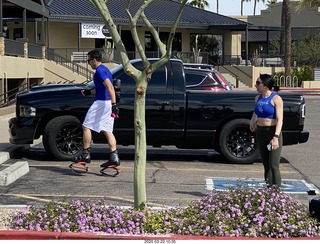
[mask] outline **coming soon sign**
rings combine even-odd
[[[104,24],[86,23],[81,23],[81,38],[87,38],[106,39],[111,39],[110,33]]]

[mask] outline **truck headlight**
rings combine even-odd
[[[36,116],[36,108],[26,105],[20,105],[19,108],[19,113],[20,117],[32,117]]]

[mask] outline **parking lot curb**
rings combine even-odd
[[[5,162],[9,159],[14,157],[20,152],[27,149],[31,148],[31,145],[15,145],[9,144],[9,146],[6,146],[1,149],[1,146],[0,149],[0,164],[1,164]]]
[[[28,163],[27,161],[18,161],[6,167],[0,171],[0,186],[7,186],[29,172],[29,168]],[[15,155],[19,153],[21,151],[30,148],[30,146],[22,145],[24,146],[17,146],[13,145],[6,148],[5,151],[0,152],[0,165],[4,164],[6,162]]]
[[[10,154],[7,152],[0,152],[0,164],[2,164],[7,161],[10,157]]]
[[[0,186],[7,186],[15,181],[21,177],[29,172],[29,166],[27,161],[19,161],[15,163],[6,168],[1,171],[0,172]]]

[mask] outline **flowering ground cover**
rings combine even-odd
[[[307,207],[299,202],[294,200],[288,195],[275,188],[269,188],[253,189],[240,185],[227,191],[214,191],[200,199],[192,202],[186,207],[179,206],[160,209],[147,208],[142,210],[136,210],[132,208],[124,208],[117,206],[108,205],[102,200],[95,203],[76,200],[70,202],[58,203],[52,202],[42,207],[32,206],[26,210],[13,213],[8,224],[11,228],[38,231],[71,232],[102,232],[110,234],[128,234],[137,235],[148,234],[152,235],[163,234],[193,235],[204,236],[234,236],[280,238],[320,236],[320,225],[317,219],[311,217]]]

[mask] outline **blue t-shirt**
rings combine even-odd
[[[274,92],[272,92],[269,97],[265,98],[262,97],[262,95],[260,95],[256,103],[254,111],[257,116],[257,118],[261,118],[276,119],[276,112],[275,108],[271,103],[272,98],[277,94]]]
[[[97,68],[93,78],[95,86],[95,100],[111,100],[108,90],[103,83],[105,79],[109,78],[109,79],[113,85],[113,80],[112,75],[109,69],[103,65],[102,64],[97,67]]]

